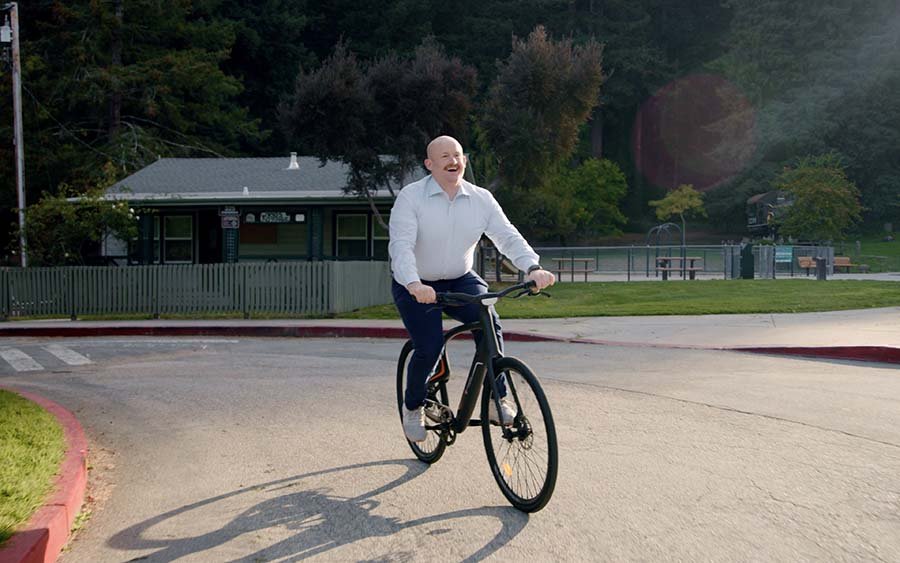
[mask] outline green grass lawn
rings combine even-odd
[[[682,315],[745,313],[786,313],[857,309],[877,307],[900,306],[900,283],[887,281],[832,280],[825,282],[803,279],[785,280],[716,280],[702,281],[571,283],[559,284],[548,289],[553,299],[536,298],[506,299],[497,304],[498,312],[504,318],[541,318],[591,316]],[[343,318],[370,319],[399,319],[393,304],[366,308],[339,316]]]
[[[43,502],[46,496],[52,489],[53,481],[65,452],[65,443],[62,429],[54,417],[39,406],[11,392],[0,390],[0,471],[0,545],[9,538],[18,525],[24,523]]]
[[[724,280],[613,282],[591,283],[561,283],[549,289],[554,299],[533,298],[505,299],[499,303],[498,310],[505,318],[540,318],[590,316],[673,315],[806,312],[900,306],[900,283],[891,281],[841,280],[816,281],[811,278],[769,280]],[[394,304],[386,304],[337,315],[337,318],[358,319],[398,319]],[[226,313],[163,315],[169,319],[242,319],[240,312]],[[117,314],[113,315],[84,315],[80,320],[136,320],[153,318],[145,314]],[[272,313],[253,313],[251,319],[312,319],[320,317]],[[24,317],[13,320],[33,320],[39,317]]]

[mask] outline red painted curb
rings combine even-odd
[[[319,326],[152,326],[145,327],[135,326],[93,327],[19,327],[0,328],[0,337],[78,337],[101,336],[233,336],[266,337],[341,337],[364,338],[409,338],[405,328],[391,327]],[[504,337],[510,340],[525,341],[546,341],[558,339],[529,333],[504,332]]]
[[[83,503],[87,480],[87,441],[82,427],[73,414],[62,406],[41,396],[7,387],[1,387],[38,404],[56,417],[63,429],[67,448],[57,476],[55,489],[43,507],[39,508],[26,525],[14,534],[0,550],[0,561],[7,563],[54,563],[67,540],[74,521]]]
[[[830,347],[746,347],[732,348],[732,350],[764,354],[785,355],[858,361],[900,364],[900,348],[880,346],[834,346]]]

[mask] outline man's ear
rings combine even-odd
[[[430,158],[426,158],[424,161],[425,166],[427,170],[432,171],[433,169],[433,162]]]

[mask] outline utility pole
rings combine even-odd
[[[20,259],[22,268],[27,266],[25,231],[25,206],[26,208],[24,185],[24,150],[21,87],[21,74],[19,40],[18,10],[16,1],[3,6],[2,11],[5,15],[2,27],[0,27],[0,43],[11,43],[11,55],[13,90],[14,135],[16,166],[16,181],[18,200],[18,212],[20,232]]]

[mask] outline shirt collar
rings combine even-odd
[[[426,183],[427,193],[428,197],[442,193],[445,193],[442,188],[433,177],[433,175],[429,175]],[[457,196],[464,195],[462,196],[470,197],[472,193],[471,185],[467,181],[463,179],[460,184],[459,190]]]

